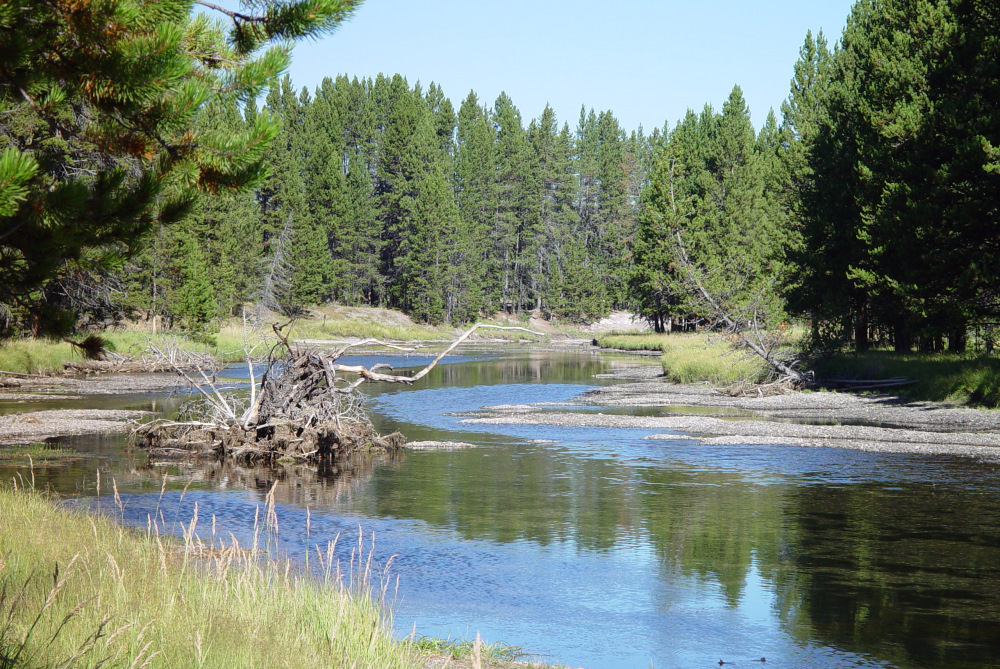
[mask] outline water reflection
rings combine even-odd
[[[198,502],[201,515],[245,540],[265,493],[273,487],[281,521],[281,547],[295,557],[341,533],[375,532],[378,560],[394,555],[401,590],[395,616],[400,630],[443,636],[482,633],[547,655],[550,660],[591,667],[715,667],[720,657],[741,667],[765,655],[768,667],[996,667],[1000,632],[1000,498],[995,467],[963,460],[792,447],[703,446],[691,440],[643,441],[649,431],[533,426],[465,426],[451,414],[493,404],[564,400],[582,391],[604,367],[597,356],[536,354],[489,360],[478,357],[434,370],[428,383],[416,388],[376,388],[371,403],[383,430],[400,429],[415,439],[458,439],[480,444],[476,450],[415,452],[392,458],[358,460],[332,468],[277,467],[260,470],[219,463],[152,463],[149,468],[115,459],[113,443],[92,446],[91,454],[122,474],[127,519],[144,526],[151,510],[184,521]],[[165,475],[168,493],[158,496]]]

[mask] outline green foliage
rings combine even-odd
[[[44,463],[49,465],[76,459],[81,457],[80,453],[74,450],[43,443],[36,443],[23,446],[8,446],[0,447],[0,462],[7,466],[11,465],[32,467],[36,463]]]
[[[79,267],[101,270],[121,270],[124,260],[138,253],[152,228],[178,221],[191,211],[198,195],[250,189],[264,173],[265,150],[278,133],[278,125],[263,115],[242,131],[195,125],[201,110],[212,101],[253,99],[288,63],[288,39],[320,34],[334,28],[358,3],[354,0],[311,0],[253,3],[246,14],[219,9],[228,21],[218,22],[192,12],[192,0],[169,0],[152,4],[128,0],[84,4],[55,0],[15,0],[0,12],[0,96],[5,113],[0,123],[3,146],[0,163],[0,302],[30,324],[34,333],[62,328],[60,318],[43,318],[61,277]]]
[[[948,401],[965,405],[995,408],[1000,406],[1000,360],[975,356],[947,354],[896,353],[888,351],[868,351],[860,354],[839,354],[823,360],[817,364],[816,371],[823,378],[881,379],[897,377],[905,377],[915,380],[916,384],[899,389],[898,393],[912,400]]]
[[[802,126],[797,174],[805,177],[796,184],[803,217],[802,277],[792,296],[795,307],[812,318],[819,343],[852,341],[857,350],[888,341],[901,353],[914,348],[964,350],[968,323],[997,316],[996,266],[982,261],[1000,251],[997,211],[998,175],[990,169],[996,157],[990,151],[1000,137],[1000,121],[989,102],[998,95],[997,65],[1000,49],[996,28],[1000,17],[995,3],[972,0],[863,0],[855,5],[832,63],[807,41],[797,72],[816,73],[813,89],[795,86],[792,98]]]
[[[630,351],[662,351],[674,335],[657,333],[621,332],[616,331],[603,334],[594,339],[594,343],[602,348],[616,349]]]
[[[777,157],[778,143],[776,122],[771,115],[759,138],[755,135],[740,88],[735,87],[719,115],[707,105],[699,117],[691,111],[662,141],[644,198],[635,250],[636,262],[629,284],[640,302],[640,311],[660,331],[667,330],[672,319],[715,318],[694,292],[691,271],[697,272],[699,283],[730,312],[769,325],[782,317],[782,303],[773,289],[788,270],[783,259],[793,236],[773,184],[781,182],[783,166]]]
[[[595,341],[600,347],[630,351],[662,351],[661,362],[666,379],[674,383],[707,383],[722,385],[746,381],[756,382],[763,379],[765,371],[758,360],[741,357],[721,336],[701,333],[642,333],[612,332],[597,337]]]
[[[469,659],[475,656],[475,640],[445,639],[421,636],[413,640],[413,647],[419,651],[436,655],[446,655],[456,660]],[[512,663],[526,656],[520,647],[507,645],[501,642],[481,643],[479,649],[479,658],[491,663]]]
[[[766,377],[766,371],[761,361],[756,358],[749,358],[735,351],[731,345],[722,339],[713,339],[711,335],[697,334],[672,334],[663,343],[663,353],[661,361],[666,378],[675,383],[695,383],[706,382],[717,385],[745,382],[760,382]]]

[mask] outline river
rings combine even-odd
[[[337,553],[346,562],[360,532],[377,565],[388,564],[396,633],[503,641],[547,662],[598,669],[733,666],[939,668],[1000,667],[1000,491],[997,467],[963,459],[786,446],[707,446],[679,434],[676,440],[643,440],[655,430],[464,424],[457,414],[492,405],[563,401],[610,379],[596,377],[621,358],[589,352],[470,353],[440,366],[415,387],[368,386],[369,407],[381,432],[399,429],[410,438],[471,442],[476,448],[447,451],[411,451],[397,456],[354,461],[326,472],[290,466],[260,471],[218,464],[146,463],[143,454],[129,454],[118,436],[69,440],[89,456],[73,465],[35,468],[36,485],[48,485],[144,528],[152,515],[174,532],[198,510],[200,534],[233,535],[248,542],[264,495],[276,483],[277,549],[297,561],[340,534]],[[123,407],[175,406],[177,398],[141,396],[90,399]],[[113,478],[125,510],[116,509],[108,497]],[[102,497],[96,500],[96,468],[102,468]],[[414,356],[396,364],[419,366],[426,361]],[[5,480],[17,473],[0,469]]]

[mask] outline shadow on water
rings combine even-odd
[[[422,451],[319,468],[289,466],[253,469],[222,463],[130,460],[118,438],[80,441],[88,458],[75,473],[44,472],[42,479],[69,493],[94,494],[94,463],[116,476],[125,506],[123,520],[143,527],[156,514],[169,526],[190,520],[194,503],[217,531],[247,541],[266,491],[274,488],[280,525],[279,549],[296,559],[337,536],[375,535],[376,559],[392,562],[401,582],[394,615],[399,631],[441,636],[474,636],[514,643],[556,661],[598,669],[634,667],[710,667],[721,658],[742,667],[765,655],[768,667],[889,667],[908,668],[998,667],[997,641],[1000,637],[1000,494],[996,468],[967,460],[784,446],[705,446],[694,440],[646,441],[649,430],[531,426],[468,426],[450,414],[489,405],[568,400],[596,383],[593,375],[607,369],[598,355],[531,354],[489,359],[476,357],[437,369],[418,388],[372,387],[370,405],[381,430],[401,429],[412,439],[447,439],[473,442],[478,448],[448,452]],[[348,560],[352,541],[344,540],[339,555]]]

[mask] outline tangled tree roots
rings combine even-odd
[[[373,344],[401,348],[370,339],[333,351],[295,346],[282,333],[282,327],[274,327],[278,342],[270,347],[267,367],[258,385],[253,365],[247,362],[251,381],[249,398],[223,392],[199,366],[200,382],[177,368],[200,393],[202,398],[181,408],[176,421],[158,421],[141,426],[134,433],[138,445],[158,455],[181,454],[211,454],[247,464],[271,463],[283,460],[314,462],[326,459],[337,459],[356,451],[375,450],[392,451],[402,447],[406,440],[399,432],[382,437],[376,433],[363,406],[363,396],[355,389],[365,380],[409,384],[423,377],[448,353],[480,327],[524,330],[524,328],[477,325],[462,335],[429,365],[412,376],[401,376],[375,371],[389,365],[376,365],[370,368],[341,365],[336,362],[352,345]],[[357,376],[350,380],[343,377],[345,373]],[[276,351],[287,351],[283,356],[275,357]],[[247,350],[247,359],[252,360],[252,350]]]
[[[398,432],[380,437],[369,424],[350,421],[331,422],[327,421],[304,425],[285,420],[275,420],[264,426],[245,429],[237,425],[199,425],[191,423],[150,423],[137,432],[141,445],[155,455],[210,455],[245,464],[268,464],[285,460],[313,462],[326,459],[337,460],[357,451],[393,451],[405,445],[405,438]]]

